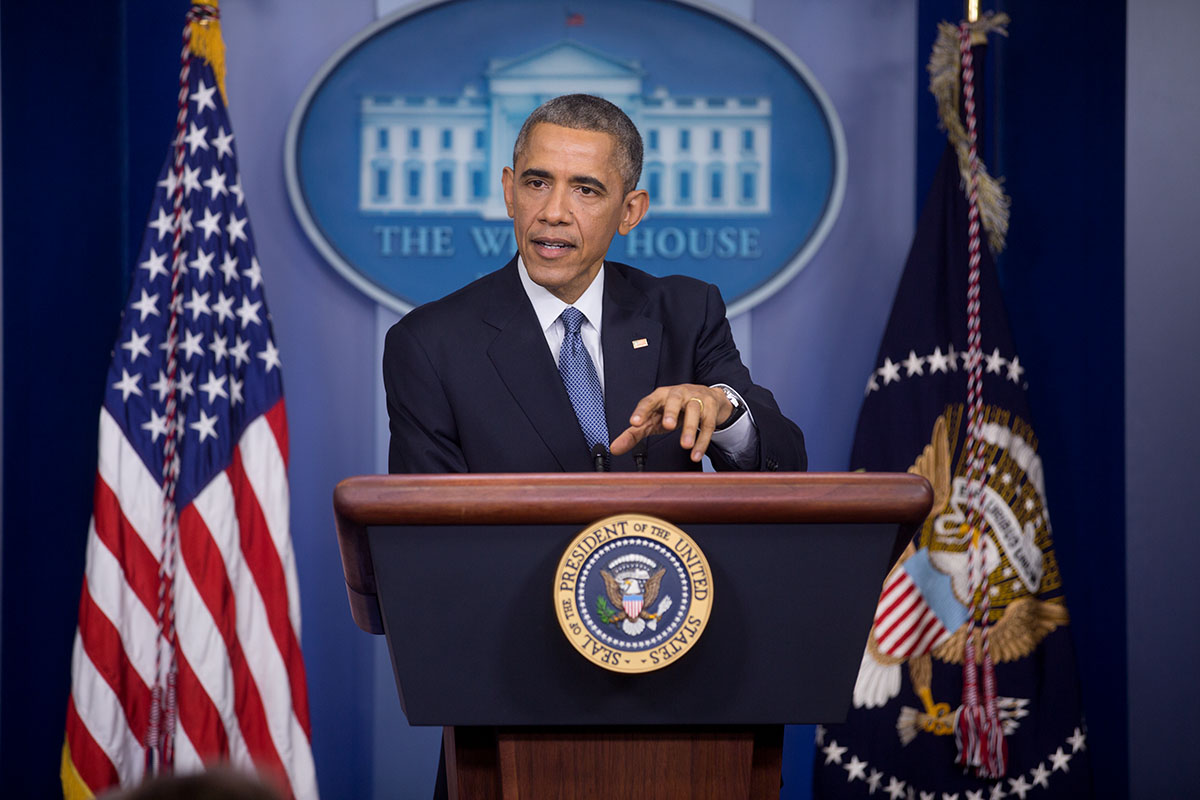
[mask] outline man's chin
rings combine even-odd
[[[558,262],[546,265],[526,261],[526,269],[531,280],[535,283],[566,302],[571,304],[591,284],[591,278],[586,271],[581,271],[576,264],[565,264]]]
[[[527,270],[534,281],[540,285],[555,284],[570,280],[578,275],[581,270],[575,259],[567,258],[554,258],[548,259],[541,257],[537,252],[521,254]]]
[[[534,283],[552,292],[556,292],[568,284],[575,274],[560,270],[541,267],[531,267],[527,264],[528,275]]]

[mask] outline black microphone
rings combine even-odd
[[[609,453],[606,447],[600,443],[596,443],[591,450],[591,456],[593,460],[594,468],[595,472],[605,472],[609,471]]]
[[[635,465],[636,472],[645,472],[645,467],[647,446],[645,438],[636,445],[632,454]]]

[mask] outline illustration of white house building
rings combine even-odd
[[[512,147],[524,118],[546,99],[569,92],[584,92],[604,97],[626,111],[643,136],[645,155],[640,187],[650,193],[652,214],[730,216],[770,213],[771,100],[766,97],[673,96],[663,87],[646,94],[643,88],[644,73],[636,61],[625,61],[572,41],[563,41],[517,58],[492,61],[484,76],[486,91],[468,85],[459,96],[371,95],[361,102],[360,210],[367,212],[435,212],[479,214],[486,219],[506,219],[500,180],[500,169],[511,162]]]

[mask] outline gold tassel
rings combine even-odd
[[[942,21],[927,69],[930,75],[930,90],[937,100],[940,124],[956,152],[962,185],[967,185],[969,172],[969,146],[968,135],[960,116],[961,77],[960,68],[959,27]],[[999,254],[1004,248],[1009,222],[1010,199],[1003,190],[1003,179],[993,178],[988,172],[980,156],[978,203],[982,222],[993,254]],[[1008,14],[986,14],[969,27],[972,46],[985,44],[990,33],[1007,36]]]
[[[213,69],[223,101],[228,106],[225,84],[225,74],[226,70],[224,45],[218,16],[211,19],[191,23],[190,47],[193,54],[207,60]],[[207,0],[202,4],[218,7],[218,0]]]

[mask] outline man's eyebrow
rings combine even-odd
[[[594,177],[586,175],[576,175],[569,178],[570,183],[590,186],[602,192],[608,192],[607,186],[601,181]],[[545,170],[534,168],[528,168],[521,173],[521,179],[534,178],[549,180],[552,176],[550,172]]]
[[[570,183],[586,185],[590,186],[602,192],[607,192],[607,187],[599,180],[591,176],[583,175],[570,177]]]

